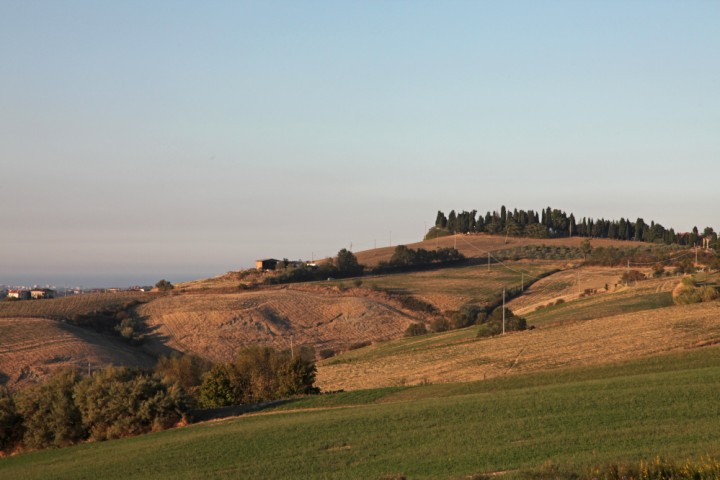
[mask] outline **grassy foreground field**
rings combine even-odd
[[[720,453],[720,402],[717,393],[720,383],[720,347],[706,348],[621,364],[569,369],[462,384],[403,387],[325,395],[289,403],[268,412],[220,422],[213,422],[135,438],[21,455],[0,460],[0,478],[25,479],[44,478],[103,479],[124,478],[365,478],[471,478],[476,475],[506,472],[501,478],[523,478],[527,472],[539,472],[551,464],[558,468],[558,478],[565,478],[570,471],[584,474],[590,467],[610,462],[652,459],[656,456],[681,460]]]

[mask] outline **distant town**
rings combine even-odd
[[[56,287],[48,285],[42,287],[35,285],[31,287],[25,286],[16,286],[0,285],[0,300],[33,300],[46,299],[92,293],[111,293],[126,292],[130,291],[135,292],[149,292],[155,287],[149,286],[133,286],[126,288],[93,288],[71,287]]]

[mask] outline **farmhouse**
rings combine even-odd
[[[264,270],[275,270],[280,260],[274,259],[263,259],[256,261],[256,269],[261,271]]]

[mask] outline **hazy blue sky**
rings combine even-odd
[[[418,241],[439,210],[497,210],[501,204],[524,209],[560,208],[583,217],[644,217],[681,230],[710,225],[718,229],[720,154],[720,1],[431,1],[288,1],[0,1],[0,203],[3,212],[0,230],[0,284],[32,276],[39,282],[62,275],[181,280],[246,267],[260,257],[317,258],[353,244],[355,250],[394,243]]]

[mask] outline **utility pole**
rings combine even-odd
[[[504,336],[505,332],[505,288],[503,288],[503,312],[502,310],[503,316],[502,333]]]

